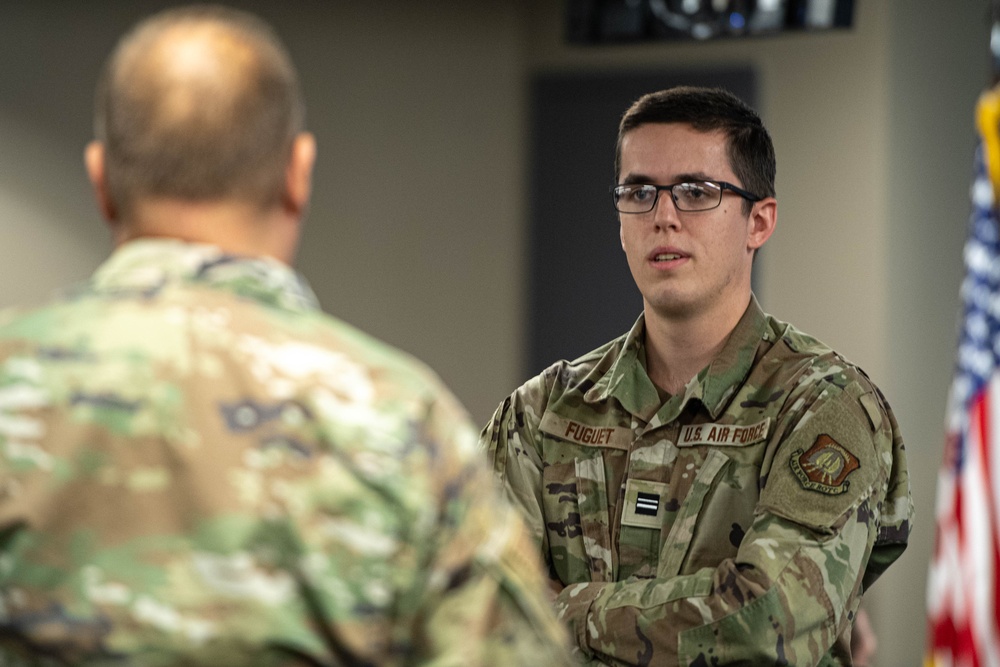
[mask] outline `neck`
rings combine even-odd
[[[183,241],[213,245],[228,253],[250,256],[269,256],[290,265],[294,259],[298,236],[298,221],[289,217],[279,206],[263,210],[257,205],[236,201],[219,201],[195,202],[183,200],[161,198],[143,200],[136,203],[128,219],[112,224],[113,239],[116,247],[130,240],[147,237],[175,238]]]
[[[680,393],[689,381],[718,356],[749,304],[750,296],[748,292],[744,298],[730,305],[722,304],[711,311],[694,315],[671,315],[657,312],[647,303],[645,309],[645,347],[647,372],[654,384],[670,394]]]

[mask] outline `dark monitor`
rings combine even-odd
[[[849,28],[853,25],[854,0],[567,0],[567,38],[569,42],[582,45],[608,43],[677,40],[702,40],[739,37],[776,35],[789,31],[814,31]]]

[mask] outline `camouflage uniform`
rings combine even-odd
[[[564,634],[542,590],[545,583],[533,543],[515,511],[500,503],[463,410],[432,374],[411,359],[319,312],[314,296],[294,271],[274,260],[227,257],[214,248],[166,240],[138,240],[121,247],[85,286],[53,305],[0,322],[0,665],[458,665],[569,664]]]
[[[626,335],[573,362],[559,362],[522,386],[502,404],[481,436],[499,478],[534,527],[553,579],[566,586],[555,601],[584,655],[598,665],[849,665],[850,632],[862,593],[905,549],[912,513],[904,449],[893,414],[883,396],[860,370],[819,342],[763,313],[754,298],[718,357],[687,384],[683,392],[663,401],[644,369],[644,319]]]

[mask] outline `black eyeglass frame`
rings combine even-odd
[[[647,213],[655,209],[661,191],[669,192],[674,205],[678,211],[687,212],[699,212],[711,210],[721,205],[722,198],[720,193],[719,201],[713,206],[702,209],[688,210],[679,207],[673,193],[673,188],[681,185],[693,183],[707,183],[717,186],[721,192],[728,190],[751,202],[760,202],[763,198],[728,182],[704,179],[705,180],[691,180],[678,182],[670,185],[657,185],[648,183],[614,184],[610,189],[614,207],[619,213],[632,214],[642,214]],[[649,209],[644,211],[623,211],[618,208],[618,188],[635,186],[644,187],[651,187],[655,189],[656,194]]]

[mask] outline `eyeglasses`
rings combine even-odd
[[[717,181],[692,181],[663,186],[650,184],[629,184],[613,186],[611,190],[615,208],[621,213],[638,214],[652,211],[656,205],[660,191],[669,191],[677,211],[692,212],[709,210],[720,206],[724,190],[728,190],[752,202],[759,202],[762,198],[727,182]]]

